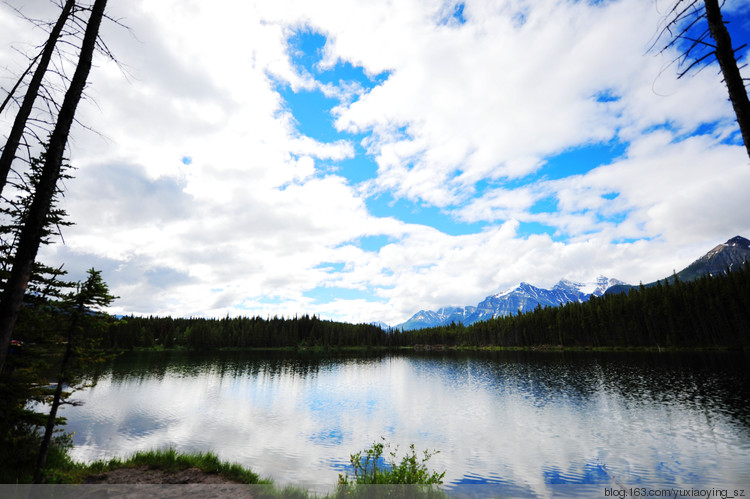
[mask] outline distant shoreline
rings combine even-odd
[[[690,353],[713,352],[747,352],[743,348],[724,346],[696,347],[629,346],[602,346],[598,347],[584,346],[543,345],[525,346],[459,346],[436,344],[419,344],[412,346],[357,346],[335,347],[219,347],[212,349],[192,349],[185,347],[164,348],[160,347],[135,347],[129,350],[115,350],[123,353],[136,352],[199,352],[207,353],[230,352],[275,352],[298,353],[334,353],[357,352],[473,352],[577,352],[644,352],[667,353],[683,352]]]

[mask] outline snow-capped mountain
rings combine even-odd
[[[736,236],[723,243],[718,245],[692,263],[687,267],[676,273],[676,277],[683,282],[693,281],[705,275],[718,275],[738,268],[746,262],[750,262],[750,240],[740,236]],[[616,285],[606,292],[611,293],[621,293],[626,292],[634,286],[628,285]],[[675,276],[673,275],[657,281],[645,284],[645,287],[653,286],[660,282],[666,281],[670,283],[674,281]]]
[[[451,324],[451,322],[468,324],[467,320],[476,313],[477,307],[469,306],[465,307],[447,307],[441,308],[436,311],[421,310],[404,323],[396,326],[396,329],[403,329],[408,330],[419,329],[441,325]]]
[[[504,292],[488,296],[475,307],[471,306],[461,307],[447,307],[434,311],[422,310],[403,323],[396,326],[397,329],[412,330],[451,324],[453,322],[467,325],[492,318],[517,314],[533,310],[538,306],[554,306],[575,301],[581,302],[586,301],[592,296],[601,296],[609,287],[620,284],[625,284],[620,281],[601,276],[593,283],[578,283],[566,280],[562,280],[549,289],[539,288],[524,282]]]

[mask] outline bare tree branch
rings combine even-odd
[[[658,44],[667,39],[659,52],[661,54],[686,44],[677,57],[672,60],[672,64],[677,64],[678,70],[677,79],[681,78],[696,69],[700,70],[715,58],[718,62],[737,120],[747,153],[750,158],[750,103],[744,81],[737,63],[736,53],[746,45],[733,49],[730,35],[720,11],[724,1],[714,0],[676,0],[664,18],[664,22],[649,50],[653,50]]]
[[[37,68],[27,89],[26,95],[17,115],[10,133],[0,158],[0,195],[4,187],[12,164],[15,158],[19,143],[40,88],[42,84],[42,80],[47,70],[50,61],[54,53],[55,45],[66,22],[75,4],[75,0],[66,0],[65,6],[48,38],[41,55]]]
[[[41,54],[38,54],[31,62],[27,69],[24,72],[17,80],[12,89],[8,93],[8,94],[3,102],[0,106],[0,114],[4,111],[5,107],[12,98],[15,92],[23,81],[28,73],[29,73],[36,63],[38,59]]]

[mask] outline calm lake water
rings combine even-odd
[[[185,451],[212,450],[225,460],[241,463],[281,484],[296,484],[322,493],[335,485],[339,473],[349,471],[349,455],[383,438],[404,450],[413,442],[417,449],[439,450],[429,462],[431,470],[446,470],[445,488],[455,491],[472,484],[484,484],[495,493],[547,496],[557,484],[593,484],[601,486],[705,487],[750,484],[750,378],[747,354],[712,354],[536,353],[532,352],[396,354],[337,356],[252,353],[148,353],[123,355],[100,373],[96,386],[75,395],[84,405],[62,410],[74,435],[74,458],[85,461],[127,455],[135,451],[169,447]]]

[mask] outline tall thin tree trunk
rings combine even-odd
[[[704,0],[706,9],[706,15],[711,35],[716,45],[715,53],[720,66],[737,119],[748,155],[750,159],[750,102],[734,53],[730,36],[723,21],[718,0]]]
[[[16,117],[5,146],[0,157],[0,195],[6,184],[13,160],[15,159],[17,150],[43,79],[53,54],[56,43],[66,22],[75,4],[75,0],[67,0],[59,17],[51,32],[42,52],[40,60],[27,89],[24,99]]]
[[[83,298],[83,294],[81,294],[68,330],[66,350],[63,357],[59,375],[49,414],[41,444],[34,476],[34,483],[38,484],[42,482],[43,478],[43,473],[48,457],[57,417],[57,412],[62,401],[62,392],[64,383],[68,381],[67,374],[68,369],[73,350],[74,333],[81,315],[84,311]]]
[[[95,0],[86,29],[77,66],[59,113],[57,122],[50,138],[44,167],[28,215],[27,221],[21,231],[18,246],[15,253],[11,274],[6,284],[0,305],[0,372],[4,366],[13,331],[37,254],[50,205],[57,188],[64,152],[77,107],[82,95],[91,66],[97,39],[107,0]]]

